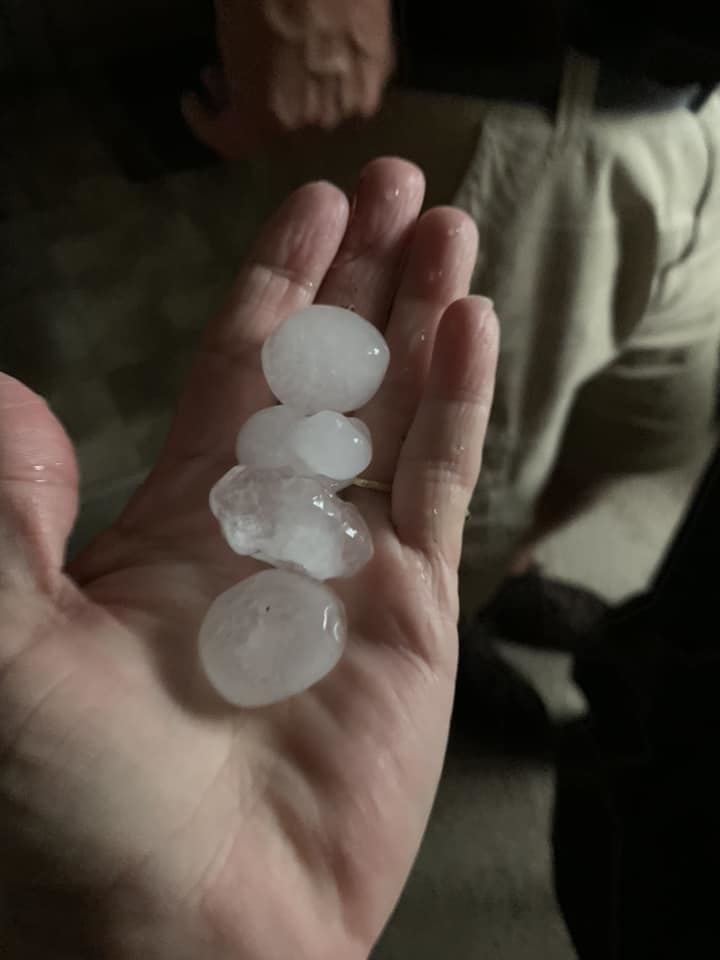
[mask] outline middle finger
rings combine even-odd
[[[470,217],[458,209],[439,206],[425,213],[419,222],[412,238],[386,334],[391,356],[390,367],[380,390],[360,414],[373,436],[373,460],[368,472],[370,477],[381,482],[391,482],[400,449],[413,419],[426,382],[438,324],[444,311],[451,303],[467,294],[475,264],[477,249],[477,229]]]
[[[353,310],[382,330],[385,328],[396,289],[406,247],[420,211],[424,195],[424,176],[417,166],[397,158],[380,158],[369,163],[361,173],[353,203],[350,221],[340,248],[318,293],[317,302],[345,307]]]

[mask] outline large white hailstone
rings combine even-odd
[[[258,707],[275,703],[306,690],[331,671],[341,657],[346,641],[346,621],[342,602],[328,587],[299,574],[283,570],[267,570],[254,575],[220,595],[212,604],[201,627],[199,641],[200,658],[208,679],[223,698],[240,707]]]
[[[236,443],[236,455],[239,464],[264,469],[287,468],[298,474],[309,476],[324,476],[332,480],[335,490],[345,486],[366,469],[372,458],[372,444],[369,430],[361,420],[327,410],[307,417],[293,408],[280,404],[258,411],[247,420],[239,432]]]
[[[326,476],[341,485],[351,481],[367,468],[372,458],[372,444],[369,430],[363,422],[356,418],[348,418],[341,414],[330,411],[323,411],[300,420],[292,430],[291,445],[296,456],[302,463],[307,473]]]
[[[343,413],[361,408],[378,390],[389,365],[389,349],[383,337],[374,326],[351,310],[331,306],[313,305],[291,315],[264,343],[262,351],[262,366],[268,384],[278,400],[307,414],[328,410]]]
[[[272,468],[291,467],[296,463],[292,440],[298,424],[305,419],[301,412],[284,405],[276,405],[258,411],[247,420],[239,432],[236,443],[236,454],[238,462],[242,465],[268,469]]]

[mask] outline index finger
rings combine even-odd
[[[179,404],[163,456],[182,460],[202,456],[222,459],[231,453],[237,431],[252,413],[275,402],[265,381],[260,364],[260,351],[264,341],[284,318],[311,302],[340,245],[348,219],[348,203],[344,194],[331,184],[321,182],[304,186],[289,197],[261,232],[223,310],[208,327]]]
[[[416,223],[424,197],[425,181],[421,170],[410,162],[397,158],[386,157],[374,160],[365,167],[358,182],[347,232],[333,264],[318,294],[318,302],[352,309],[382,330],[387,324],[391,305],[396,292],[400,271],[408,242]]]

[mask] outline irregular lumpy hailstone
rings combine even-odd
[[[210,492],[210,504],[228,544],[235,552],[278,566],[300,571],[319,581],[353,576],[369,562],[373,553],[372,537],[362,516],[356,507],[338,498],[319,477],[303,477],[286,470],[267,470],[238,466],[226,473]]]
[[[199,646],[201,662],[211,683],[228,702],[244,707],[260,707],[280,701],[303,691],[318,681],[334,668],[343,652],[347,633],[342,603],[328,587],[295,573],[282,570],[266,570],[248,578],[219,596],[212,605],[201,627]]]
[[[376,328],[353,312],[339,307],[312,305],[290,316],[264,344],[262,352],[263,371],[270,388],[278,400],[307,414],[328,410],[344,413],[361,408],[376,393],[386,373],[389,362],[389,351],[385,340]]]

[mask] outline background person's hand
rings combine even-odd
[[[466,507],[477,476],[492,390],[497,335],[486,301],[465,297],[475,257],[476,230],[466,215],[452,208],[433,209],[416,222],[424,191],[421,172],[401,160],[375,160],[361,177],[352,214],[344,194],[327,183],[309,184],[290,197],[262,232],[222,315],[208,328],[160,462],[120,519],[65,572],[62,557],[78,501],[74,454],[62,429],[39,397],[7,375],[0,379],[0,905],[19,945],[2,953],[9,958],[189,960],[241,957],[245,960],[359,960],[365,958],[396,902],[421,839],[440,774],[450,716],[456,660],[457,568]],[[375,535],[376,557],[357,578],[333,583],[347,606],[350,628],[348,648],[338,667],[317,686],[285,703],[257,711],[234,710],[218,700],[197,668],[198,624],[215,596],[259,567],[229,551],[207,506],[209,488],[231,464],[236,431],[249,414],[272,402],[258,363],[261,343],[285,316],[314,300],[352,306],[384,330],[393,353],[389,375],[377,396],[361,414],[371,428],[376,454],[368,476],[392,482],[392,494],[352,490]]]
[[[238,157],[263,144],[278,133],[314,126],[329,129],[354,116],[370,116],[377,110],[394,63],[390,0],[216,0],[217,34],[222,69],[210,68],[202,75],[207,95],[205,101],[193,93],[183,97],[183,113],[193,133],[205,144],[228,159]]]

